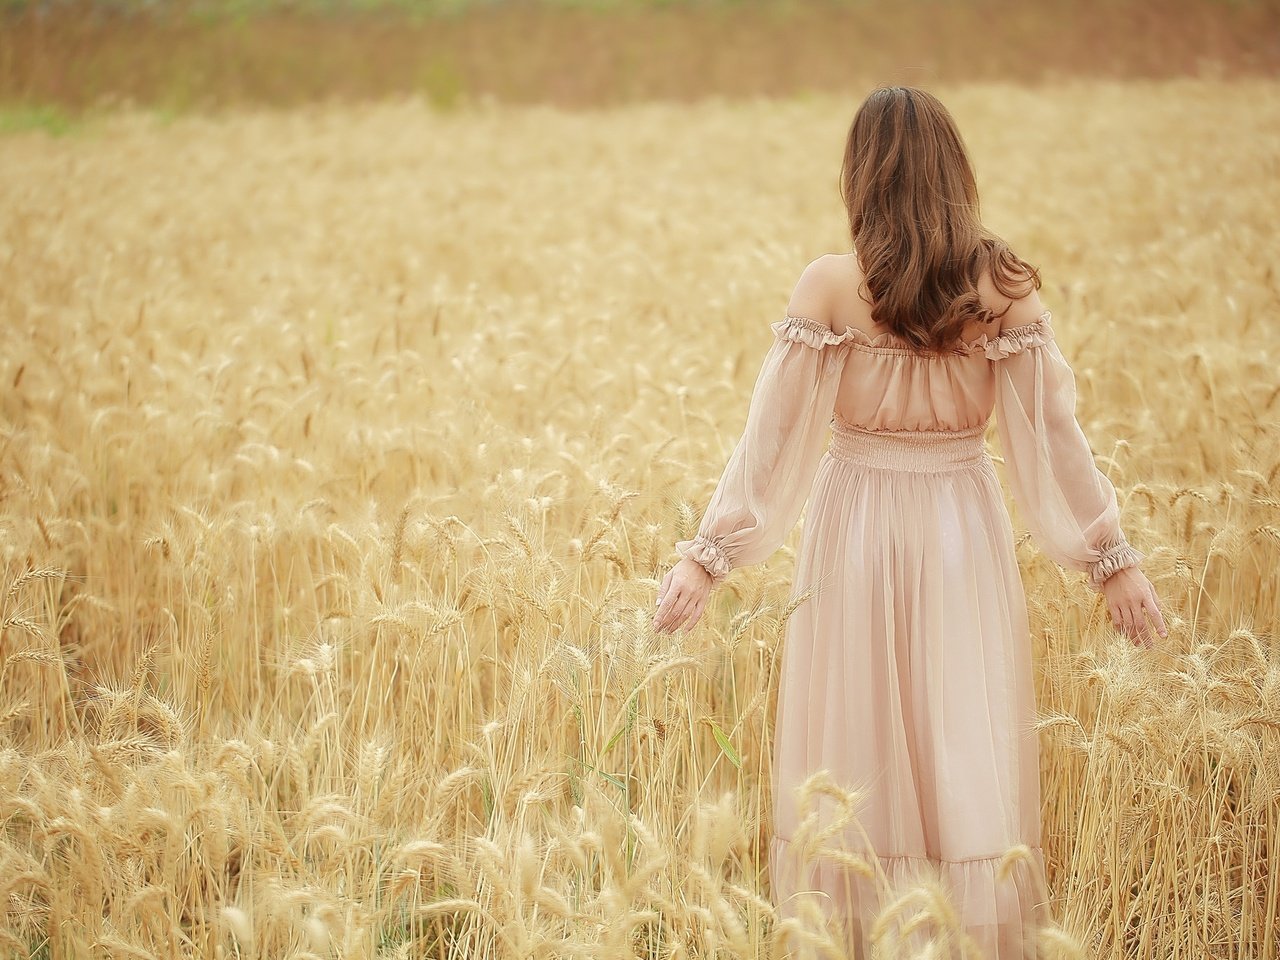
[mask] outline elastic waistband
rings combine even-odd
[[[873,467],[916,472],[932,472],[962,468],[990,461],[984,444],[985,425],[959,430],[911,430],[897,431],[865,430],[851,425],[837,418],[834,422],[829,451],[833,457]]]

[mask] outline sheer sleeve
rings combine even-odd
[[[675,543],[677,554],[700,563],[718,584],[732,569],[761,562],[779,548],[797,521],[810,490],[825,444],[840,376],[854,333],[838,334],[814,319],[788,316],[770,325],[775,337],[764,358],[752,392],[743,433],[732,452],[706,508],[695,538]]]
[[[983,345],[987,358],[996,362],[995,410],[999,438],[1016,505],[1039,548],[1064,569],[1088,574],[1087,586],[1100,593],[1103,581],[1121,568],[1137,565],[1146,556],[1128,543],[1119,525],[1116,491],[1107,477],[1100,471],[1075,414],[1076,386],[1073,371],[1058,347],[1047,310],[1036,321],[1007,329]]]

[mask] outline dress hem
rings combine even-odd
[[[906,854],[875,854],[880,860],[916,860],[940,863],[966,863],[980,861],[998,861],[1004,858],[1007,851],[989,855],[982,855],[957,859]],[[1043,859],[1043,849],[1041,844],[1021,843],[1033,853]],[[791,844],[795,840],[776,834],[771,838],[773,842]]]
[[[770,841],[770,873],[772,896],[782,919],[798,919],[806,913],[800,902],[806,899],[838,924],[836,930],[861,959],[871,955],[872,932],[896,913],[901,923],[901,897],[916,883],[941,883],[950,902],[949,907],[930,899],[935,908],[929,911],[941,925],[928,930],[909,920],[899,935],[916,939],[915,948],[923,952],[932,932],[948,938],[954,932],[968,935],[985,960],[1028,960],[1039,955],[1036,948],[1040,930],[1051,924],[1049,893],[1044,878],[1044,857],[1041,844],[1014,844],[997,856],[953,860],[907,855],[862,855],[863,865],[822,857],[797,864],[790,841],[775,834]],[[1021,845],[1030,853],[1004,862],[1005,857]],[[875,860],[881,869],[872,876]],[[792,873],[799,866],[799,878]]]

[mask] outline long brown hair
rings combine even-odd
[[[862,267],[874,319],[918,351],[943,353],[957,347],[969,322],[993,323],[1000,318],[981,302],[976,285],[985,268],[999,292],[1014,300],[1026,294],[1028,281],[1040,289],[1039,271],[1011,251],[1006,243],[981,224],[975,174],[952,114],[935,96],[915,86],[880,86],[860,106],[849,129],[840,177],[840,194],[847,208],[851,240]]]

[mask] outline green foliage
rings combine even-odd
[[[75,130],[82,123],[55,105],[21,105],[0,106],[0,135],[38,130],[42,130],[53,136],[62,136]]]
[[[444,109],[451,109],[457,105],[464,89],[463,76],[452,58],[446,55],[434,55],[424,60],[419,72],[419,88],[432,105]]]
[[[741,757],[733,746],[728,736],[714,720],[708,719],[714,737],[723,754],[728,758],[735,768],[741,769]]]

